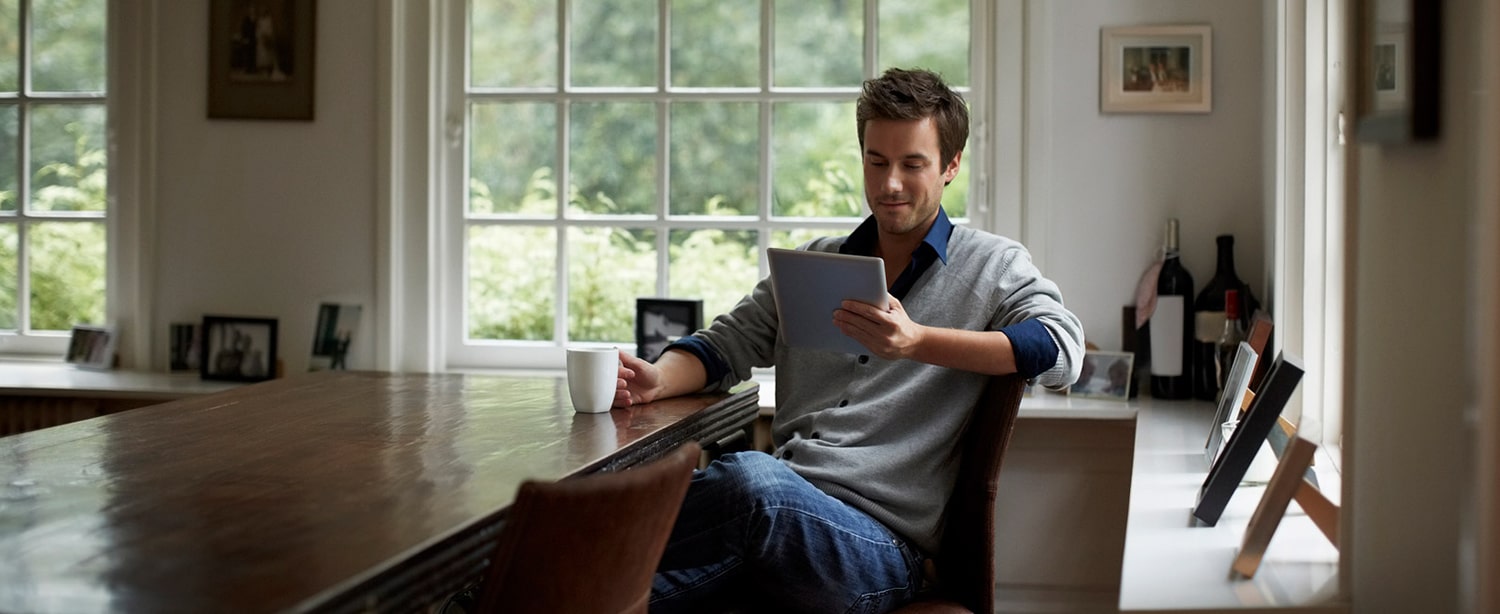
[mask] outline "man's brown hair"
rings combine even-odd
[[[856,116],[860,148],[864,148],[866,123],[871,119],[913,120],[932,117],[937,127],[941,158],[940,163],[944,169],[965,146],[969,129],[968,110],[962,97],[945,83],[939,75],[927,70],[890,68],[882,76],[864,81],[862,93],[857,103]]]

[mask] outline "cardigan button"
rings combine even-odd
[[[860,355],[858,359],[859,364],[866,364],[869,360],[869,356],[867,355]]]

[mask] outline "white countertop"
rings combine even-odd
[[[166,373],[120,370],[90,370],[59,362],[31,362],[8,361],[0,363],[0,395],[94,397],[166,400],[221,391],[240,385],[234,382],[202,381],[197,373]]]
[[[1203,452],[1214,407],[1206,402],[1147,402],[1141,405],[1137,423],[1136,442],[1119,606],[1121,612],[1170,612],[1273,608],[1302,612],[1341,612],[1346,609],[1336,602],[1339,553],[1293,500],[1278,526],[1253,580],[1231,574],[1231,565],[1240,548],[1248,524],[1265,490],[1265,486],[1241,486],[1233,495],[1215,527],[1196,526],[1191,513],[1209,466]],[[1340,487],[1329,458],[1320,452],[1315,464],[1321,488],[1336,504]]]

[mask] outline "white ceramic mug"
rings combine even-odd
[[[587,413],[600,413],[609,411],[613,403],[618,379],[619,357],[619,350],[614,348],[567,348],[567,378],[570,397],[576,411]]]

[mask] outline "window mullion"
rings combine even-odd
[[[863,38],[864,70],[865,78],[872,78],[878,75],[879,8],[879,0],[865,0],[864,7],[864,33]]]

